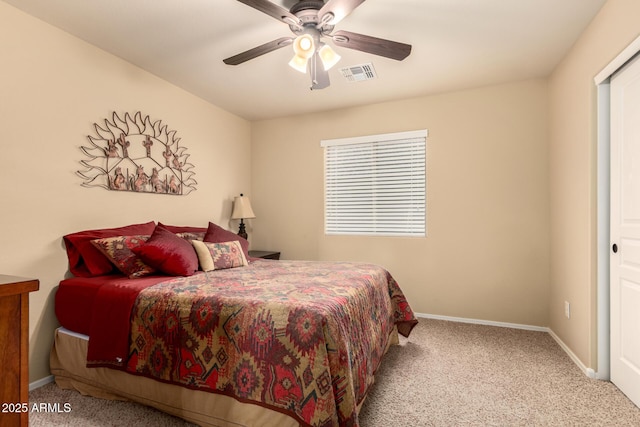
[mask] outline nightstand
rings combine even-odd
[[[251,250],[249,252],[249,256],[252,257],[266,259],[279,260],[280,258],[280,252],[271,251]]]
[[[12,276],[0,275],[0,327],[0,376],[2,380],[0,386],[0,404],[29,405],[28,395],[29,379],[28,372],[29,316],[28,312],[29,302],[29,292],[39,290],[39,280]],[[23,406],[19,406],[10,413],[0,413],[0,426],[28,426],[28,406],[25,412]]]

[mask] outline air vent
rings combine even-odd
[[[349,67],[341,68],[341,73],[348,81],[353,82],[357,82],[369,80],[377,78],[374,67],[372,63],[367,63],[365,64],[357,65]]]

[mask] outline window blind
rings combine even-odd
[[[325,234],[408,236],[426,236],[426,144],[427,130],[322,141],[321,145],[325,148]]]

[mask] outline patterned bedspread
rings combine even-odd
[[[358,426],[358,406],[364,399],[382,358],[394,325],[402,335],[408,335],[417,321],[397,283],[386,270],[372,264],[293,261],[264,261],[260,260],[246,267],[215,271],[170,280],[142,290],[138,296],[132,315],[130,351],[126,369],[130,372],[189,387],[233,396],[242,401],[257,403],[292,415],[304,425],[319,426]]]

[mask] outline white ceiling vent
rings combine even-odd
[[[372,63],[368,63],[364,64],[358,65],[342,68],[340,70],[342,74],[348,81],[353,82],[357,82],[369,80],[377,78],[375,70]]]

